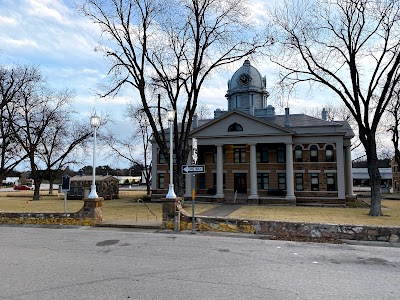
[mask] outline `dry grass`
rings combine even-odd
[[[345,208],[311,207],[275,206],[244,206],[230,215],[229,217],[236,218],[283,221],[308,222],[339,224],[351,224],[385,226],[400,226],[400,201],[392,200],[382,200],[384,217],[372,217],[368,216],[369,208]],[[120,191],[120,195],[121,199],[104,201],[103,206],[103,217],[104,221],[118,220],[136,221],[160,221],[162,217],[162,209],[160,203],[137,203],[137,200],[145,195],[143,191]],[[0,192],[0,212],[64,212],[64,207],[63,194],[59,196],[50,196],[46,190],[41,192],[42,200],[38,201],[31,201],[33,192],[31,191]],[[83,204],[82,200],[67,200],[67,212],[76,212],[80,210]],[[199,214],[215,206],[212,204],[196,204],[194,213]],[[191,215],[191,202],[187,201],[184,208]]]
[[[41,192],[42,197],[40,198],[43,200],[36,201],[32,201],[33,191],[19,191],[17,192],[4,192],[0,193],[0,211],[3,212],[64,212],[64,200],[63,195],[58,196],[56,195],[48,195],[48,192]],[[77,212],[82,208],[83,204],[82,200],[67,200],[67,212]]]
[[[345,208],[323,207],[305,207],[283,206],[245,206],[229,215],[229,217],[236,218],[242,218],[262,220],[287,221],[315,223],[344,224],[387,226],[400,226],[400,201],[388,200],[383,200],[382,205],[383,217],[372,217],[368,215],[369,211],[369,208]]]
[[[143,191],[120,191],[120,199],[103,201],[103,221],[117,220],[138,221],[160,221],[162,218],[162,212],[161,203],[144,203],[136,201],[146,195]],[[10,192],[0,192],[0,212],[64,212],[64,207],[63,194],[57,195],[57,192],[50,196],[46,190],[41,192],[41,200],[37,201],[31,201],[33,195],[33,191],[14,191]],[[83,200],[67,200],[67,212],[71,213],[79,211],[83,205]],[[213,204],[196,204],[195,209],[196,213],[200,213],[213,207]],[[191,205],[185,205],[186,212],[191,213]]]

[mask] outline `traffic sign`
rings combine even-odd
[[[192,159],[194,164],[197,164],[198,157],[197,140],[196,138],[192,138]]]
[[[62,186],[61,191],[64,192],[64,193],[69,191],[70,189],[70,177],[68,175],[64,175],[62,178]]]
[[[182,168],[182,174],[192,174],[201,173],[205,173],[205,165],[183,165]]]

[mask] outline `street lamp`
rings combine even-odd
[[[94,199],[98,198],[97,192],[96,191],[95,178],[96,162],[95,164],[96,152],[96,129],[99,127],[100,123],[100,117],[96,115],[96,113],[94,113],[94,114],[91,118],[90,123],[94,130],[93,137],[94,135],[93,154],[93,173],[91,189],[90,193],[88,196],[89,199]]]
[[[172,199],[176,199],[176,195],[174,191],[173,178],[173,123],[175,116],[175,112],[174,110],[170,110],[168,111],[167,112],[167,119],[169,122],[169,126],[170,146],[170,181],[168,193],[167,192],[166,198]]]

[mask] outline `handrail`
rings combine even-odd
[[[150,209],[145,203],[142,199],[138,199],[136,203],[136,222],[138,218],[138,211],[137,206],[140,202],[143,203],[146,208],[147,208],[148,212],[150,212],[156,219],[157,222],[157,217]],[[149,219],[149,215],[147,212],[147,222]]]

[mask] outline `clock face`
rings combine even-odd
[[[239,79],[239,83],[242,85],[247,85],[249,82],[249,77],[246,75],[241,75]]]

